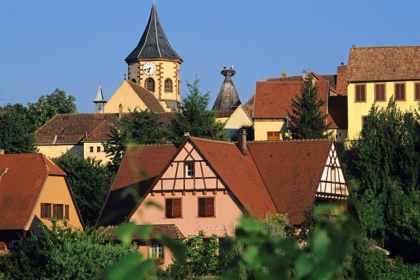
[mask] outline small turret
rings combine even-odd
[[[95,102],[95,113],[97,113],[101,111],[106,103],[108,102],[104,99],[102,90],[100,82],[99,81],[99,85],[96,98],[93,101],[94,104]]]
[[[226,67],[224,64],[221,74],[225,76],[225,79],[222,85],[218,95],[216,99],[212,109],[220,111],[235,110],[241,103],[236,89],[234,85],[231,77],[235,75],[237,71],[233,70],[233,66],[230,67],[230,69],[226,69]]]

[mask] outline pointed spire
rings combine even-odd
[[[225,65],[223,65],[223,69],[220,73],[226,77],[222,85],[218,95],[213,106],[212,110],[218,110],[222,111],[229,110],[235,110],[241,103],[236,89],[234,85],[231,77],[235,75],[237,71],[233,70],[233,66],[230,67],[230,69],[226,69]]]
[[[103,106],[108,102],[104,99],[102,90],[100,81],[99,80],[99,85],[96,98],[93,101],[94,104],[95,102],[96,113],[97,113],[99,109],[100,112],[103,108]]]
[[[182,60],[178,54],[174,50],[170,45],[168,40],[162,27],[159,20],[155,3],[153,3],[150,15],[149,20],[142,36],[136,48],[129,54],[125,60],[127,63],[132,62],[138,61],[139,58],[162,58],[177,59]]]

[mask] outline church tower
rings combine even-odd
[[[151,92],[161,103],[166,103],[169,107],[175,101],[176,103],[180,102],[180,66],[183,61],[170,45],[159,20],[155,3],[153,3],[148,23],[138,44],[134,50],[129,54],[125,60],[128,65],[128,80],[137,84]]]

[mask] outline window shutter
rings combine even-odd
[[[54,218],[58,218],[58,206],[57,208],[58,205],[57,204],[53,204],[53,216]]]
[[[172,202],[172,211],[173,217],[181,217],[181,199],[173,199]]]
[[[45,204],[43,203],[41,203],[41,218],[45,218],[46,215],[45,210]]]
[[[205,210],[207,218],[209,216],[214,216],[214,198],[206,198],[206,201]]]
[[[65,219],[69,219],[69,205],[65,205]]]
[[[205,217],[205,198],[199,198],[199,216],[201,217]]]
[[[420,100],[420,83],[416,83],[415,86],[415,100]]]
[[[170,218],[173,217],[172,214],[172,199],[166,199],[165,205],[166,209],[165,208],[166,213],[166,217]]]

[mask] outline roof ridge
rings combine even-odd
[[[219,140],[204,138],[201,137],[189,136],[191,139],[203,140],[207,141],[212,142],[222,143],[235,145],[235,142],[231,141],[227,141]]]
[[[351,49],[356,48],[399,48],[416,47],[420,47],[420,45],[414,45],[398,46],[364,46],[360,47],[352,45]]]
[[[264,140],[260,140],[246,141],[249,143],[257,143],[266,142],[270,143],[283,142],[283,143],[290,142],[308,142],[313,141],[311,142],[318,141],[331,141],[334,139],[325,138],[327,139],[320,138],[318,139],[298,139],[284,140],[276,141]]]

